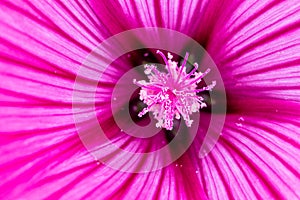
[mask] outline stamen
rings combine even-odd
[[[180,69],[179,74],[177,78],[176,83],[178,82],[181,76],[183,70],[185,66],[188,59],[189,54],[188,53],[187,51],[183,62],[181,66],[180,65]]]
[[[199,112],[199,109],[206,107],[203,97],[197,95],[197,93],[205,91],[211,91],[216,84],[215,80],[209,85],[200,89],[196,89],[197,85],[205,75],[209,73],[210,69],[208,69],[203,73],[197,73],[198,65],[197,63],[194,64],[194,68],[189,74],[184,70],[187,62],[189,54],[187,52],[181,66],[178,68],[178,63],[172,62],[173,56],[168,52],[168,61],[164,54],[158,50],[157,53],[161,55],[164,61],[168,71],[167,73],[158,71],[155,65],[145,65],[145,74],[148,76],[149,82],[143,80],[139,81],[133,80],[134,84],[138,85],[141,89],[140,94],[140,98],[147,106],[138,115],[140,118],[148,112],[153,112],[154,118],[158,121],[155,126],[173,130],[174,119],[179,119],[182,117],[187,127],[191,127],[193,120],[190,119],[190,115],[195,112]],[[192,74],[196,77],[191,78]]]
[[[194,92],[198,93],[204,91],[211,91],[216,85],[216,81],[213,81],[211,85],[209,85],[206,87],[204,87],[201,89],[194,90]]]
[[[164,61],[167,67],[169,72],[171,75],[172,77],[172,73],[170,67],[170,66],[165,56],[161,51],[157,50],[156,54],[157,53],[160,54]],[[172,59],[171,57],[170,61]]]
[[[210,71],[210,69],[207,69],[204,73],[199,75],[200,76],[193,78],[195,79],[186,84],[186,86],[189,85],[191,85],[195,83],[199,83],[202,78],[207,75]]]
[[[194,67],[196,67],[184,78],[186,79],[190,78],[190,76],[194,74],[198,68],[198,64],[196,63],[194,63]]]
[[[168,64],[168,62],[165,56],[161,51],[157,50],[157,52],[155,53],[160,54],[164,61],[167,66]]]

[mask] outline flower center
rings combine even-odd
[[[134,80],[135,84],[141,87],[140,94],[140,100],[144,102],[147,106],[138,115],[140,118],[148,112],[152,112],[155,119],[157,119],[156,127],[161,128],[165,128],[168,130],[173,130],[173,122],[175,118],[178,119],[183,118],[187,127],[191,127],[193,120],[189,119],[192,113],[199,112],[200,108],[206,107],[202,97],[196,94],[205,91],[211,91],[216,84],[215,80],[209,85],[200,89],[197,89],[197,85],[207,73],[211,70],[207,69],[204,73],[197,72],[198,66],[196,62],[192,71],[188,73],[186,71],[186,65],[189,55],[187,52],[181,66],[178,67],[178,63],[172,60],[173,56],[168,52],[168,60],[163,53],[158,50],[157,53],[161,55],[164,61],[167,72],[160,72],[155,65],[145,65],[145,72],[150,82],[143,80],[138,81]]]

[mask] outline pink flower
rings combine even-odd
[[[300,199],[300,175],[299,166],[300,142],[299,138],[300,128],[300,20],[300,4],[296,1],[186,1],[139,1],[135,2],[115,1],[90,1],[86,2],[66,1],[21,1],[3,1],[0,6],[0,46],[1,50],[0,81],[0,132],[1,154],[0,171],[1,175],[0,190],[1,199]],[[190,148],[175,162],[162,169],[147,173],[127,173],[112,169],[98,161],[87,151],[78,134],[73,117],[72,101],[73,87],[81,65],[92,50],[109,36],[137,27],[162,27],[178,31],[192,37],[205,47],[215,62],[221,74],[226,88],[227,102],[227,112],[226,121],[220,137],[212,151],[203,158],[198,157],[199,147],[202,140],[200,131]],[[141,64],[149,58],[155,60],[150,53],[134,51],[129,59],[125,56],[118,59],[109,68],[109,73],[104,74],[98,86],[95,105],[99,121],[109,138],[123,148],[139,152],[158,149],[162,146],[161,141],[169,142],[173,136],[169,131],[163,131],[148,141],[132,138],[122,133],[112,117],[110,103],[113,86],[124,73],[137,64]],[[80,92],[89,93],[90,85],[96,81],[82,73],[79,77],[86,81]],[[88,117],[81,124],[88,130],[93,128]],[[137,123],[143,123],[143,120],[136,119]],[[87,117],[90,113],[81,113]],[[205,123],[206,117],[199,123]],[[86,102],[79,104],[84,107]]]

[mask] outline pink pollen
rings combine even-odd
[[[140,94],[140,98],[147,106],[137,115],[141,117],[149,111],[153,113],[154,117],[158,121],[155,125],[159,128],[165,128],[172,131],[174,118],[179,119],[182,117],[187,127],[191,127],[193,120],[189,119],[191,114],[199,111],[201,108],[206,107],[202,97],[197,95],[198,92],[209,91],[217,84],[214,80],[212,84],[197,90],[197,85],[201,80],[211,69],[207,69],[204,73],[197,73],[198,64],[194,63],[194,69],[189,73],[186,72],[186,65],[189,53],[186,53],[182,66],[178,67],[178,64],[172,60],[173,56],[168,52],[168,59],[162,52],[158,51],[156,52],[161,55],[166,65],[167,73],[158,71],[156,65],[145,65],[145,73],[149,79],[149,83],[143,80],[139,81],[134,80],[134,84],[135,84],[141,87]],[[193,74],[195,78],[190,78]]]

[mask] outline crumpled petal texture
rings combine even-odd
[[[299,199],[300,177],[299,165],[300,143],[300,88],[299,84],[300,72],[300,3],[296,1],[268,1],[216,0],[182,1],[153,0],[147,1],[100,1],[96,0],[84,1],[17,1],[1,1],[0,10],[0,147],[1,199],[200,199]],[[228,97],[228,114],[222,134],[215,148],[203,159],[197,158],[201,139],[197,138],[187,152],[173,164],[161,170],[145,174],[132,174],[115,171],[94,160],[82,144],[77,134],[72,114],[72,94],[73,86],[79,67],[88,54],[102,41],[110,36],[132,28],[153,26],[169,28],[187,34],[205,47],[216,63],[222,75]],[[100,100],[96,102],[98,110],[103,110],[102,119],[114,140],[123,144],[128,144],[129,149],[138,147],[144,149],[151,148],[160,137],[149,143],[122,136],[117,126],[110,117],[111,111],[107,108],[110,96],[103,92],[113,89],[113,84],[109,82],[98,85],[104,88]],[[111,74],[113,81],[132,66],[125,62],[117,65]],[[89,81],[89,77],[82,77]]]

